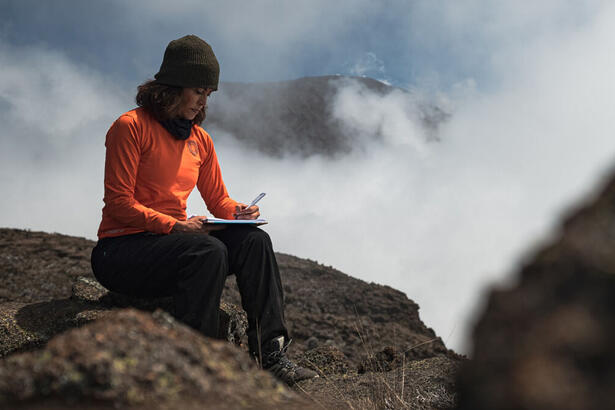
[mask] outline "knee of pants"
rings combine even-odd
[[[272,243],[270,238],[267,232],[258,228],[255,228],[249,232],[246,236],[246,240],[264,247],[272,248]]]
[[[190,246],[186,253],[187,256],[197,257],[207,264],[217,263],[221,263],[225,265],[228,263],[228,250],[225,244],[218,239],[210,235],[195,235],[191,240]]]

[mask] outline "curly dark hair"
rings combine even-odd
[[[154,80],[147,80],[137,88],[136,102],[138,106],[143,107],[149,111],[157,120],[162,121],[173,118],[181,102],[181,98],[183,89],[182,87],[171,86],[158,83]],[[205,120],[205,108],[196,115],[192,123],[199,125]]]

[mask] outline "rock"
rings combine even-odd
[[[491,293],[486,309],[475,328],[473,361],[468,362],[460,377],[461,395],[461,409],[513,409],[522,408],[545,409],[590,409],[615,408],[615,265],[615,176],[598,197],[564,221],[559,238],[541,250],[521,269],[517,285],[509,289],[496,290]]]
[[[79,277],[75,282],[72,289],[72,298],[78,301],[93,304],[104,306],[110,308],[120,308],[131,307],[147,311],[153,311],[157,309],[161,309],[173,314],[175,309],[174,302],[172,297],[149,298],[142,298],[132,297],[109,291],[101,285],[95,280],[85,277]],[[222,302],[220,306],[220,319],[218,333],[218,338],[227,340],[239,346],[245,338],[248,323],[246,313],[240,308],[228,302]]]
[[[438,356],[447,356],[452,358],[462,360],[462,356],[452,354],[444,348],[440,337],[421,341],[415,341],[406,345],[407,347],[401,349],[391,346],[386,346],[381,350],[374,353],[369,352],[357,366],[357,371],[361,374],[367,372],[387,372],[408,362],[415,360],[420,360],[431,357]]]
[[[111,308],[120,308],[131,307],[147,311],[153,311],[157,309],[161,309],[170,313],[174,313],[174,303],[172,297],[143,298],[128,296],[114,292],[109,291],[101,285],[94,279],[81,276],[77,278],[73,285],[71,297],[77,301],[99,305]]]
[[[2,291],[0,291],[0,303],[13,302],[31,303],[55,299],[63,299],[70,296],[71,286],[77,276],[89,275],[93,278],[91,271],[90,255],[95,243],[87,239],[53,233],[37,232],[5,228],[0,228],[0,280]]]
[[[245,342],[247,347],[247,329],[248,325],[246,312],[235,305],[222,301],[220,307],[220,312],[218,334],[218,339],[224,339],[238,346]]]
[[[298,365],[311,369],[319,373],[320,376],[334,374],[344,374],[348,373],[349,367],[348,359],[346,357],[340,350],[335,347],[329,346],[322,346],[307,351],[300,356],[297,361]]]
[[[441,356],[432,358],[412,361],[405,367],[403,372],[405,385],[404,393],[400,396],[408,404],[407,408],[416,409],[440,409],[455,408],[458,401],[456,376],[464,360],[452,359],[445,356]]]
[[[313,336],[312,336],[306,340],[306,344],[308,349],[309,350],[317,348],[319,343],[318,339]]]
[[[367,356],[358,366],[358,373],[360,374],[368,372],[386,372],[391,370],[396,367],[403,365],[405,359],[404,352],[398,352],[392,347],[388,346],[381,351]]]
[[[346,356],[353,366],[357,366],[364,356],[367,343],[373,351],[381,350],[388,346],[404,346],[408,349],[414,346],[409,353],[415,359],[446,355],[452,358],[459,358],[456,354],[447,348],[433,330],[425,326],[419,316],[419,307],[403,293],[392,288],[362,281],[331,268],[314,262],[279,253],[276,254],[283,282],[292,291],[285,294],[285,312],[290,334],[297,343],[290,355],[299,355],[308,348],[307,339],[314,338],[319,345],[332,345],[338,347]]]
[[[432,358],[408,362],[403,366],[387,372],[369,372],[362,374],[351,372],[344,374],[329,374],[322,377],[301,382],[300,386],[302,390],[310,392],[310,398],[321,408],[368,408],[391,409],[448,409],[455,408],[457,401],[457,392],[456,377],[462,362],[458,359],[441,356]]]
[[[308,347],[314,350],[305,356],[328,373],[317,382],[303,381],[296,390],[319,401],[311,407],[328,408],[350,407],[359,408],[384,408],[401,407],[394,397],[399,396],[413,408],[430,408],[430,403],[446,407],[454,393],[450,380],[454,377],[460,357],[447,349],[441,339],[420,320],[418,306],[403,293],[389,287],[362,281],[316,262],[278,253],[277,258],[285,291],[286,322],[294,342],[288,352],[291,360],[300,361]],[[0,305],[0,355],[42,347],[49,338],[61,331],[115,314],[120,307],[134,306],[150,311],[164,306],[172,313],[172,299],[152,300],[139,300],[108,292],[98,285],[90,271],[89,253],[95,242],[62,235],[0,228],[0,259],[8,263],[0,265],[0,282],[5,292],[0,292],[0,302],[10,302],[18,305]],[[407,350],[405,367],[399,366],[388,372],[367,372],[360,375],[354,370],[363,359],[366,349],[376,352],[384,350],[388,345]],[[229,320],[221,319],[227,331],[221,332],[235,342],[244,338],[241,324],[245,317],[231,314]],[[229,276],[221,300],[240,306],[240,296],[234,277]],[[202,408],[198,403],[191,407],[180,398],[169,403],[168,408]],[[84,408],[89,402],[78,399],[73,407]],[[53,400],[49,399],[37,408],[49,408]],[[413,390],[422,394],[421,398],[407,396]],[[73,282],[79,274],[90,279]],[[67,405],[64,400],[54,408],[63,408]],[[414,379],[420,380],[425,386],[415,383]],[[426,363],[424,367],[417,367],[417,363]]]
[[[363,341],[367,340],[372,350],[377,351],[387,346],[406,346],[437,338],[434,331],[426,326],[420,319],[418,306],[403,293],[392,288],[362,281],[322,264],[288,255],[276,253],[285,292],[285,310],[286,322],[294,342],[289,354],[292,359],[308,349],[307,339],[313,337],[318,345],[330,345],[338,347],[347,357],[353,367],[358,365],[366,351]],[[67,299],[80,291],[70,292],[78,276],[84,276],[96,283],[91,269],[90,254],[95,242],[80,238],[57,234],[4,228],[0,228],[0,282],[0,304],[8,302],[35,303]],[[85,301],[107,303],[106,308],[96,304],[96,309],[107,310],[111,307],[136,306],[141,309],[151,311],[161,306],[159,301],[149,306],[143,301],[138,302],[121,300],[121,295],[110,294],[104,299],[95,293],[81,296]],[[434,343],[425,344],[413,350],[416,354],[415,359],[444,355],[454,358],[455,353],[447,349],[438,338]],[[222,301],[242,306],[234,275],[228,277],[222,297]],[[76,313],[76,320],[87,319],[90,313]],[[171,310],[173,304],[168,297],[166,307]]]
[[[71,293],[71,297],[76,300],[87,303],[98,303],[109,291],[105,288],[97,281],[88,277],[80,276],[73,282]]]
[[[54,337],[42,350],[13,355],[0,361],[0,403],[7,406],[23,403],[84,403],[80,408],[108,406],[140,405],[144,408],[159,408],[171,402],[179,408],[182,403],[205,407],[221,405],[231,408],[250,406],[257,407],[277,407],[293,404],[296,408],[302,403],[298,398],[266,372],[260,371],[245,353],[228,343],[206,338],[189,328],[177,322],[169,315],[161,311],[152,314],[131,309],[112,311],[104,318]]]
[[[0,305],[0,358],[11,353],[36,348],[44,344],[54,335],[70,328],[78,326],[103,316],[107,313],[108,309],[97,309],[69,299],[64,299],[46,302],[34,303],[24,303],[8,302]]]
[[[12,302],[0,304],[0,358],[14,352],[29,350],[42,346],[53,336],[70,328],[77,327],[108,315],[113,310],[128,307],[133,307],[148,311],[158,309],[173,312],[172,298],[159,298],[150,300],[137,298],[132,298],[108,291],[94,280],[80,276],[73,285],[73,293],[70,298],[34,303],[22,303]],[[231,303],[222,302],[220,308],[220,323],[218,335],[220,339],[225,339],[239,346],[246,340],[247,318],[245,312]]]

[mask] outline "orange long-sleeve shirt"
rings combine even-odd
[[[165,234],[170,232],[178,220],[186,220],[186,201],[193,188],[197,187],[209,210],[215,217],[232,219],[237,202],[230,198],[224,184],[211,137],[200,126],[194,125],[188,140],[177,140],[150,114],[144,108],[137,108],[122,115],[116,120],[107,133],[104,187],[104,204],[98,238],[118,236],[146,231]]]

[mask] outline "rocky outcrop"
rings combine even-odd
[[[518,275],[518,285],[510,289],[492,291],[485,311],[475,330],[473,360],[468,363],[461,376],[461,409],[516,409],[521,408],[544,409],[592,409],[615,408],[615,264],[615,176],[596,198],[564,221],[559,238],[535,254],[532,260],[523,267]]]
[[[106,289],[95,280],[84,277],[78,277],[73,285],[71,298],[77,301],[93,305],[96,307],[116,308],[131,307],[147,311],[153,311],[157,309],[161,309],[174,315],[175,307],[172,297],[152,298],[136,298],[109,291]],[[220,305],[220,319],[218,333],[218,338],[227,340],[237,345],[247,343],[246,334],[248,323],[246,313],[240,308],[234,304],[222,301]]]
[[[442,341],[431,328],[426,327],[419,317],[419,307],[403,293],[390,287],[365,282],[351,277],[334,269],[306,260],[278,253],[278,262],[283,273],[283,279],[286,301],[286,314],[291,333],[299,346],[294,346],[295,352],[302,353],[307,350],[309,339],[311,347],[328,345],[336,347],[344,353],[354,368],[364,359],[366,352],[379,351],[388,346],[395,346],[398,351],[407,351],[408,360],[416,360],[437,356],[445,356],[459,359],[460,357],[446,347]]]
[[[85,275],[93,278],[91,272],[90,255],[95,243],[86,239],[65,235],[14,229],[0,229],[0,296],[0,303],[9,302],[29,303],[69,297],[71,293],[71,287],[77,277]]]
[[[299,383],[293,390],[309,401],[308,407],[330,408],[401,407],[403,402],[416,408],[447,408],[453,405],[456,395],[453,381],[460,363],[459,356],[446,348],[439,337],[420,320],[418,306],[402,293],[392,288],[362,281],[319,263],[283,254],[277,254],[285,294],[286,318],[293,341],[289,353],[291,359],[320,372],[322,379]],[[60,235],[0,228],[0,259],[11,263],[0,264],[0,281],[8,291],[0,294],[0,357],[0,370],[18,375],[19,384],[11,384],[7,376],[2,392],[14,406],[29,408],[50,408],[57,401],[57,408],[64,408],[68,403],[61,398],[65,395],[79,408],[106,406],[110,403],[133,403],[131,397],[142,399],[144,390],[113,390],[113,394],[87,379],[82,385],[79,377],[106,370],[112,361],[103,361],[102,370],[89,362],[98,360],[89,345],[80,342],[65,356],[59,356],[55,340],[71,341],[93,336],[87,329],[102,322],[110,324],[127,306],[150,312],[158,308],[173,312],[173,304],[170,298],[150,300],[136,299],[108,292],[94,280],[89,264],[89,250],[95,245],[92,241]],[[222,296],[224,309],[228,314],[220,335],[236,344],[245,341],[245,314],[239,307],[241,302],[234,277],[230,276]],[[161,398],[153,408],[202,408],[191,398],[194,382],[182,377],[178,389],[187,393],[170,397],[164,389],[151,396]],[[375,372],[366,368],[363,374],[357,374],[357,365],[364,361],[366,352],[382,352],[389,345],[397,352],[406,352],[400,360],[393,360],[384,371]],[[152,352],[160,348],[159,339],[137,329],[133,343],[143,351]],[[135,375],[126,377],[104,372],[101,380],[120,380],[124,383],[149,386]],[[254,398],[240,403],[231,400],[225,407],[270,406]],[[73,358],[80,364],[79,369],[90,369],[69,383]],[[240,390],[238,397],[252,397],[259,392]],[[217,394],[210,389],[207,397],[197,396],[204,404]],[[285,407],[300,408],[305,404],[291,400]],[[100,328],[97,333],[116,332],[112,326]],[[189,337],[198,346],[210,339]],[[53,352],[52,357],[62,357],[58,361],[46,359],[45,352]],[[149,408],[148,395],[139,408]],[[122,368],[122,351],[118,351],[118,366]],[[127,327],[117,328],[117,334],[130,331]],[[116,342],[114,338],[103,338],[104,344]],[[227,365],[221,363],[217,371],[225,371]],[[113,346],[105,346],[104,350],[114,353]],[[184,372],[167,366],[171,373]],[[76,394],[66,393],[76,389]]]
[[[68,329],[82,325],[106,316],[115,310],[128,307],[149,311],[160,309],[170,313],[174,311],[172,298],[145,299],[133,298],[108,291],[94,280],[79,276],[72,287],[72,294],[70,298],[34,303],[24,303],[12,302],[0,304],[0,358],[13,352],[30,350],[44,345],[51,337]],[[219,339],[225,339],[237,345],[245,341],[247,319],[244,311],[230,303],[222,303],[220,307],[220,325],[218,335]]]
[[[163,408],[171,402],[175,408],[190,407],[214,407],[237,408],[244,407],[267,408],[282,406],[302,407],[302,401],[273,378],[269,373],[259,370],[249,356],[229,343],[208,339],[176,321],[168,314],[160,310],[152,314],[130,309],[110,312],[101,319],[77,329],[70,330],[55,337],[41,350],[13,355],[0,361],[0,404],[7,407],[19,403],[72,404],[79,402],[81,408],[99,408],[103,405],[139,405],[145,408]]]
[[[408,359],[415,360],[443,355],[452,358],[457,357],[454,352],[447,349],[441,339],[420,320],[418,306],[403,293],[392,288],[362,281],[322,264],[288,255],[276,253],[285,293],[286,317],[294,342],[290,351],[291,357],[297,357],[308,350],[308,338],[312,346],[335,346],[345,354],[351,366],[356,367],[364,358],[366,351],[379,351],[388,346],[393,346],[400,351],[409,350]],[[8,262],[0,264],[0,282],[5,292],[0,295],[0,302],[33,303],[44,303],[73,297],[71,288],[79,276],[94,280],[89,261],[91,250],[96,243],[85,239],[56,234],[0,228],[0,260]],[[225,302],[237,306],[242,306],[234,276],[229,276],[221,299]],[[123,307],[131,305],[141,309],[152,310],[161,305],[148,305],[149,301],[144,300],[138,305],[128,304],[114,293],[99,301]],[[89,313],[82,313],[77,319],[85,318]],[[50,306],[51,311],[65,308]],[[166,309],[171,309],[169,298]],[[165,303],[159,299],[156,303]]]

